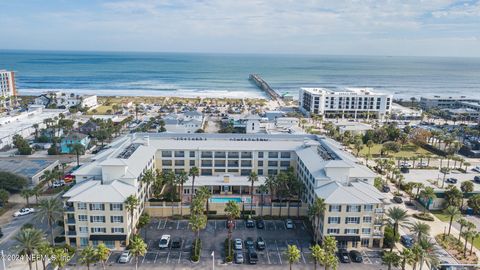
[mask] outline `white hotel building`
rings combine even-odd
[[[385,197],[373,187],[374,173],[357,161],[355,157],[341,150],[336,142],[326,138],[313,135],[269,134],[190,134],[153,133],[149,134],[134,134],[119,139],[107,149],[97,155],[92,162],[84,165],[75,172],[77,185],[63,195],[66,207],[65,218],[66,242],[79,247],[104,242],[111,248],[120,249],[131,234],[131,221],[123,203],[129,195],[137,195],[143,203],[147,193],[146,188],[140,180],[144,172],[151,168],[161,170],[172,170],[177,173],[183,170],[188,172],[194,166],[199,169],[200,175],[195,180],[195,189],[206,185],[212,192],[211,205],[228,198],[240,202],[250,202],[248,175],[253,171],[259,175],[259,181],[255,182],[253,205],[259,204],[260,194],[256,188],[265,182],[265,177],[293,167],[298,178],[304,182],[305,188],[302,200],[305,207],[319,197],[324,198],[328,208],[319,225],[319,234],[336,236],[340,246],[357,247],[381,247],[383,240],[382,225]],[[188,198],[191,193],[191,179],[184,184],[182,194]],[[136,223],[138,216],[145,206],[142,202],[132,222]]]
[[[13,96],[16,96],[15,73],[13,71],[1,70],[0,71],[0,106],[4,106],[6,104],[5,99],[9,98]]]
[[[323,88],[301,88],[299,92],[299,108],[303,113],[311,115],[315,114],[322,115],[326,118],[368,118],[373,117],[378,119],[382,119],[391,112],[393,95],[387,94],[373,92],[371,88],[347,88],[343,91],[334,91]]]

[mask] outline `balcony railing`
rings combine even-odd
[[[65,206],[64,209],[66,212],[74,212],[75,210],[76,209],[72,206]]]
[[[67,220],[67,224],[75,224],[75,222],[76,222],[74,218],[68,218]]]
[[[67,231],[67,235],[71,236],[76,235],[76,231]]]

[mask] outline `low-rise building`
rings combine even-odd
[[[479,99],[476,99],[465,96],[456,97],[450,96],[446,97],[438,96],[435,96],[431,97],[421,97],[420,100],[419,104],[421,108],[425,110],[434,109],[442,109],[459,108],[460,103],[466,102],[479,103],[480,101]]]
[[[197,111],[185,111],[181,113],[173,113],[166,115],[163,119],[165,123],[165,128],[167,132],[176,133],[195,133],[198,129],[203,129],[205,120],[203,114]]]
[[[38,96],[34,101],[34,104],[38,105],[42,105],[48,108],[52,107],[63,107],[68,108],[78,106],[81,108],[94,108],[98,106],[97,95],[79,95],[72,93],[68,94],[60,91],[49,91]]]
[[[86,149],[87,149],[90,142],[90,139],[88,135],[80,133],[74,132],[69,133],[69,134],[62,138],[60,145],[60,149],[61,153],[67,154],[72,153],[73,145],[79,144],[83,146],[85,150]]]
[[[25,177],[28,181],[28,185],[33,186],[37,186],[41,180],[42,182],[44,172],[48,170],[51,171],[59,166],[59,160],[29,159],[2,159],[0,162],[0,171],[5,171],[19,175]]]

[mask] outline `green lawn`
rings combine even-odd
[[[432,154],[432,153],[420,147],[416,147],[415,145],[411,144],[407,144],[397,153],[388,153],[394,157],[404,157],[409,158],[415,156],[421,155]],[[373,157],[379,157],[382,146],[381,144],[376,144],[371,148],[370,152]],[[364,146],[364,148],[360,151],[360,155],[362,156],[366,156],[369,152],[368,147]]]
[[[448,216],[441,211],[429,211],[433,214],[439,219],[443,222],[449,222],[450,220]]]
[[[112,106],[101,105],[95,108],[96,112],[97,113],[93,113],[93,109],[88,112],[90,114],[107,114],[108,109],[109,110],[112,110],[113,113],[113,111]]]

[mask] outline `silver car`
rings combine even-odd
[[[286,229],[293,229],[294,227],[293,221],[291,219],[287,219],[285,222]]]
[[[131,257],[130,252],[127,250],[125,250],[125,252],[124,250],[118,260],[119,263],[128,263],[130,261]]]
[[[236,252],[235,255],[235,263],[238,264],[243,264],[244,262],[244,257],[242,252]]]
[[[234,240],[234,246],[235,250],[242,250],[243,248],[243,244],[241,239],[238,238]]]

